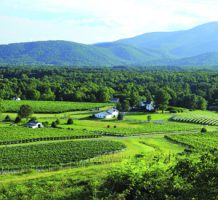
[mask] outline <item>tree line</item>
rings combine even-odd
[[[169,104],[170,106],[185,107],[191,109],[205,109],[209,106],[218,106],[218,72],[206,70],[191,71],[149,70],[124,70],[102,69],[82,69],[60,68],[6,68],[0,68],[0,99],[10,99],[13,97],[18,97],[29,100],[47,100],[89,102],[109,102],[112,97],[119,97],[124,110],[129,107],[137,107],[140,101],[156,101],[159,108],[164,110]]]

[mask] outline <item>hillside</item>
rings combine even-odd
[[[111,66],[124,65],[131,66],[156,65],[195,66],[218,66],[218,40],[217,36],[218,32],[218,22],[211,22],[185,31],[148,33],[132,38],[130,38],[108,43],[100,43],[91,45],[87,45],[73,42],[63,41],[46,41],[22,43],[4,45],[0,45],[0,64],[35,65],[39,65],[74,66]]]

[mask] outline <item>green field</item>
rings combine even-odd
[[[34,112],[39,113],[58,113],[72,111],[77,111],[86,110],[104,107],[107,106],[113,106],[113,104],[109,103],[98,103],[78,102],[73,102],[53,101],[32,101],[24,100],[18,101],[8,100],[4,100],[3,99],[2,104],[5,110],[5,112],[18,112],[19,109],[21,105],[29,105],[33,108]]]

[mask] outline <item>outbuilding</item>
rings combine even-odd
[[[31,128],[43,128],[44,127],[42,123],[36,121],[33,121],[29,122],[27,125],[26,123],[26,127]]]

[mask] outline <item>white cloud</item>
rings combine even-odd
[[[0,11],[8,10],[8,14],[4,12],[4,16],[0,17],[1,34],[0,43],[5,43],[9,42],[33,40],[61,39],[87,43],[115,40],[121,38],[130,37],[147,32],[160,31],[168,31],[182,29],[187,29],[199,24],[211,21],[218,21],[218,2],[214,0],[154,0],[150,1],[146,0],[58,0],[6,0],[1,0],[0,5]],[[43,17],[47,15],[50,16],[49,19]],[[13,13],[10,12],[12,9]]]

